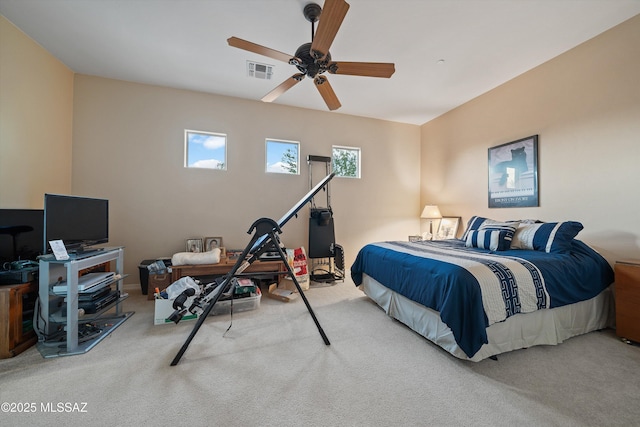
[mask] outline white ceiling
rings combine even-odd
[[[640,0],[347,0],[351,6],[331,48],[332,60],[339,61],[394,62],[397,72],[389,79],[336,75],[327,75],[342,105],[334,114],[348,114],[415,124],[422,124],[607,30],[640,12]],[[309,0],[0,0],[0,13],[75,72],[85,74],[257,100],[297,71],[294,66],[228,46],[225,39],[234,36],[293,55],[300,44],[311,42],[311,23],[303,18],[302,9]],[[279,104],[328,111],[310,79],[305,79],[275,101]],[[246,70],[246,60],[275,65],[272,81],[248,78]]]

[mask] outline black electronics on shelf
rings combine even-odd
[[[311,200],[311,205],[309,223],[309,232],[308,255],[311,264],[310,271],[310,278],[312,282],[329,283],[344,279],[344,257],[342,247],[335,243],[335,234],[333,213],[331,205],[329,184],[325,187],[326,201],[326,207],[318,207],[315,202],[315,198]],[[313,187],[313,163],[324,163],[326,176],[331,173],[331,157],[310,155],[306,158],[309,166],[309,188]]]

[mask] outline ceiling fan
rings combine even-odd
[[[288,63],[297,67],[300,72],[293,75],[262,98],[263,102],[272,102],[307,76],[313,79],[318,90],[330,111],[338,109],[341,105],[337,97],[324,73],[389,78],[395,71],[394,63],[356,62],[338,62],[332,61],[329,49],[336,35],[349,8],[349,4],[342,0],[324,0],[324,11],[317,3],[310,3],[305,6],[303,12],[304,16],[312,25],[312,42],[303,44],[298,48],[294,56],[235,37],[230,37],[227,41],[230,46],[255,53]],[[317,32],[315,34],[315,23],[319,20]]]

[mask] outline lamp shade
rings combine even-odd
[[[438,219],[442,218],[442,216],[437,205],[426,205],[425,206],[421,214],[421,218],[428,219]]]

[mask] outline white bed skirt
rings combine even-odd
[[[614,318],[612,291],[610,287],[592,299],[567,306],[515,315],[502,322],[496,323],[487,328],[488,344],[484,344],[472,358],[468,357],[457,344],[450,328],[442,321],[438,312],[413,301],[389,289],[364,273],[362,283],[359,287],[365,294],[379,305],[388,315],[401,322],[458,358],[477,362],[492,356],[514,350],[540,345],[556,345],[571,337],[612,326]]]

